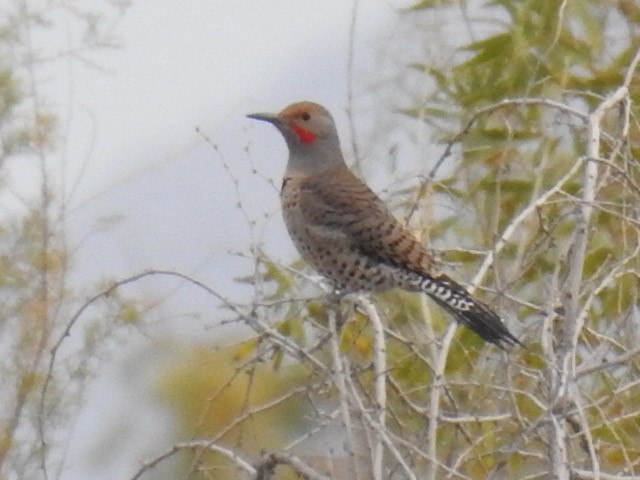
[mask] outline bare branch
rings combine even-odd
[[[278,464],[283,464],[288,465],[308,480],[331,480],[330,477],[325,476],[318,473],[297,457],[288,454],[276,452],[264,456],[257,470],[259,472],[266,466],[265,470],[271,470]],[[256,480],[269,480],[270,477],[257,475]]]
[[[376,309],[369,299],[360,294],[355,300],[364,310],[373,327],[374,335],[374,357],[375,387],[376,417],[377,425],[382,429],[386,429],[386,411],[387,407],[386,394],[387,362],[386,364],[386,345],[384,328]],[[373,452],[373,479],[378,480],[383,480],[383,463],[384,457],[383,444],[381,438],[377,436]]]
[[[194,450],[198,451],[203,449],[221,454],[235,463],[240,468],[251,475],[256,475],[258,470],[247,460],[233,450],[215,444],[205,439],[203,440],[195,440],[176,444],[171,448],[162,454],[143,464],[131,478],[131,480],[136,480],[140,479],[142,475],[156,466],[163,461],[171,457],[177,453],[184,450]]]
[[[329,324],[331,332],[331,338],[330,342],[333,366],[333,371],[334,383],[338,391],[340,409],[344,426],[346,430],[347,442],[346,448],[350,458],[350,467],[353,478],[357,480],[361,478],[358,466],[359,464],[356,454],[355,447],[356,443],[352,425],[351,415],[346,384],[347,375],[345,369],[344,361],[341,356],[339,342],[339,335],[336,324],[336,311],[329,311]]]

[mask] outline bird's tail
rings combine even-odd
[[[472,296],[461,286],[447,276],[442,274],[432,276],[421,274],[419,289],[430,296],[435,302],[455,316],[456,320],[472,330],[486,341],[494,344],[503,349],[507,346],[523,345],[507,328],[500,317],[487,306]]]

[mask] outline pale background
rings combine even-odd
[[[72,249],[72,283],[87,295],[95,293],[98,282],[123,278],[150,268],[176,270],[201,280],[230,298],[241,299],[244,292],[231,279],[249,271],[248,262],[229,253],[247,250],[260,238],[267,253],[284,262],[295,255],[279,217],[277,191],[265,178],[278,187],[286,156],[285,145],[274,130],[243,117],[252,111],[277,110],[296,100],[309,99],[326,105],[335,115],[347,154],[352,159],[346,113],[349,81],[348,60],[354,2],[342,0],[307,1],[141,0],[133,3],[115,29],[123,48],[89,55],[99,69],[66,62],[54,62],[38,69],[39,91],[60,118],[61,137],[55,183],[64,192],[67,207],[67,236]],[[212,298],[187,289],[174,289],[176,283],[156,279],[140,282],[123,293],[148,304],[155,320],[136,335],[115,338],[103,357],[80,414],[73,420],[64,478],[128,479],[142,463],[170,445],[162,435],[172,428],[164,411],[153,404],[153,386],[145,369],[168,361],[165,347],[170,338],[201,339],[223,334],[208,328],[217,315]],[[384,59],[395,54],[387,50],[398,24],[398,8],[413,2],[366,0],[357,5],[352,83],[356,92],[372,88],[385,77]],[[15,162],[8,166],[15,197],[6,199],[5,208],[16,207],[36,189],[37,165]],[[75,33],[69,26],[32,39],[42,49],[64,46]],[[377,108],[355,97],[354,111],[368,117]],[[240,198],[250,217],[261,219],[253,233],[236,204]],[[387,188],[389,178],[372,169],[372,181]],[[80,321],[68,343],[71,347],[86,326]],[[355,126],[367,130],[373,122],[361,117]],[[217,147],[217,152],[195,129],[199,128]]]

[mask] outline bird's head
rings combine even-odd
[[[299,143],[305,145],[313,145],[316,141],[329,138],[335,134],[335,127],[333,119],[328,111],[320,105],[309,101],[295,103],[290,105],[277,114],[267,113],[255,113],[246,116],[249,118],[269,122],[275,126],[280,130],[287,140],[291,139],[295,143]]]
[[[290,167],[303,170],[326,168],[343,164],[342,155],[334,121],[330,113],[321,105],[307,101],[290,104],[278,114],[266,113],[255,113],[246,116],[250,118],[263,121],[273,124],[284,136],[290,151]]]

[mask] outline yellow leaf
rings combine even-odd
[[[250,355],[254,353],[257,347],[260,339],[256,337],[242,342],[231,348],[232,358],[234,362],[241,361],[245,359]]]

